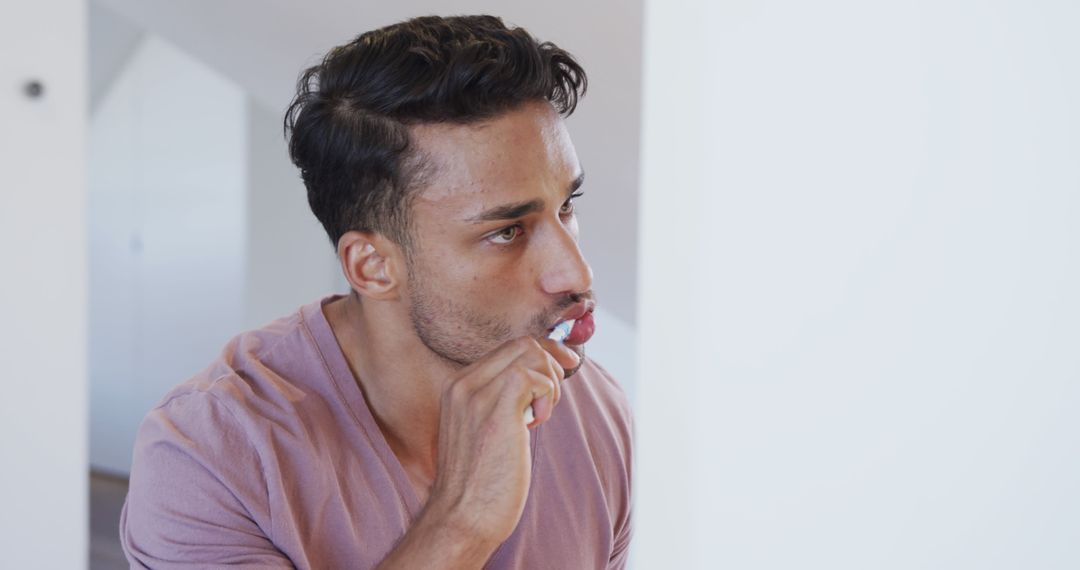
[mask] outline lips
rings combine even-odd
[[[592,313],[595,307],[595,302],[590,300],[580,302],[572,306],[568,309],[555,321],[549,326],[548,330],[549,332],[558,324],[567,320],[578,320],[582,318],[588,313]]]
[[[565,311],[547,330],[549,335],[556,325],[571,319],[575,321],[570,333],[562,342],[568,345],[582,345],[591,338],[595,331],[595,324],[593,318],[593,313],[596,302],[590,299],[575,304]]]
[[[576,320],[573,328],[570,333],[564,341],[564,344],[571,345],[581,345],[588,341],[593,335],[595,331],[595,323],[593,317],[593,313],[591,310]]]

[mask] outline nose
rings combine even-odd
[[[540,276],[540,287],[546,294],[559,295],[583,293],[591,290],[593,274],[579,247],[575,229],[559,224],[558,229],[552,233],[552,239],[544,249],[545,253]]]

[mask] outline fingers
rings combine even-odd
[[[523,337],[505,343],[463,371],[461,376],[450,385],[448,393],[451,400],[461,403],[472,399],[472,404],[520,422],[526,410],[531,406],[535,417],[527,426],[534,427],[548,420],[561,396],[561,382],[564,378],[565,370],[576,368],[580,362],[578,354],[561,343],[547,339]],[[503,409],[492,410],[496,406]]]
[[[527,425],[532,427],[547,421],[561,397],[562,368],[553,357],[537,345],[534,349],[520,354],[490,381],[477,387],[471,396],[474,405],[503,418],[503,421],[520,422],[531,405],[534,417]]]
[[[522,337],[505,343],[494,350],[482,359],[472,364],[463,371],[463,376],[459,377],[459,382],[463,382],[469,388],[478,389],[494,378],[520,356],[536,350],[537,344],[535,340],[527,337]]]
[[[527,391],[520,391],[515,400],[518,408],[523,410],[531,407],[533,411],[533,420],[527,423],[529,428],[542,424],[550,418],[555,407],[561,398],[561,390],[562,370],[551,360],[549,369],[542,373],[534,369],[526,369],[524,383],[528,387]],[[508,391],[512,392],[508,386]]]
[[[564,368],[554,355],[547,351],[542,342],[537,342],[537,349],[524,352],[511,362],[507,369],[516,370],[518,379],[510,381],[523,382],[532,392],[526,392],[522,386],[518,391],[519,400],[526,397],[525,408],[532,407],[534,420],[529,422],[530,427],[541,424],[548,419],[561,397],[561,382],[564,378]],[[556,343],[560,348],[566,348]],[[509,391],[514,392],[511,386]]]
[[[576,368],[580,363],[581,358],[579,354],[563,343],[544,338],[537,341],[543,349],[549,353],[556,361],[562,370],[572,370]],[[563,379],[562,371],[560,370],[559,378]]]
[[[538,425],[547,419],[561,395],[561,388],[558,375],[552,370],[552,365],[543,370],[539,370],[527,364],[529,359],[525,355],[512,363],[493,380],[476,391],[472,397],[477,406],[504,419],[518,423],[522,421],[523,414],[532,405],[535,419],[529,425]]]

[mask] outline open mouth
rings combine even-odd
[[[593,318],[595,303],[592,299],[586,299],[568,308],[552,326],[548,328],[545,334],[547,338],[563,342],[568,345],[581,345],[590,339],[595,331],[595,324]]]

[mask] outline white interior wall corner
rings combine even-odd
[[[93,158],[90,175],[91,295],[90,331],[91,421],[91,463],[99,469],[119,473],[128,472],[135,431],[143,416],[166,392],[208,364],[228,338],[241,329],[244,311],[246,236],[246,98],[240,88],[161,39],[147,35],[104,96],[92,120],[90,138]]]

